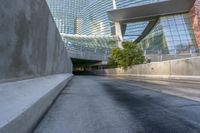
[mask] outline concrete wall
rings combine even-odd
[[[49,75],[63,73],[71,73],[72,69],[72,65],[59,33],[54,22],[45,0],[0,0],[0,82],[12,80],[17,80],[29,78]]]
[[[108,74],[115,75],[133,75],[137,76],[144,75],[164,75],[168,76],[173,75],[180,76],[178,75],[185,76],[200,76],[200,57],[194,57],[192,58],[175,60],[160,62],[155,62],[147,64],[138,65],[130,67],[129,68],[125,70],[121,68],[112,69],[108,69],[96,71],[97,74],[105,74],[110,75]]]

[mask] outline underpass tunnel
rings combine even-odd
[[[103,66],[102,61],[94,60],[90,60],[78,59],[72,58],[71,61],[72,59],[73,67],[73,74],[78,75],[93,75],[92,71],[95,70],[102,69],[106,67],[108,65],[104,65]]]

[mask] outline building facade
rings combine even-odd
[[[56,22],[60,30],[60,32],[68,34],[90,35],[99,36],[111,36],[115,34],[114,26],[115,28],[114,22],[110,21],[106,12],[113,9],[113,0],[47,0],[51,9]],[[146,50],[151,51],[161,50],[169,52],[170,50],[170,53],[177,52],[177,50],[187,50],[187,49],[200,47],[200,0],[196,0],[195,4],[190,12],[185,12],[180,14],[176,14],[164,16],[159,17],[156,24],[146,36],[141,40],[137,42],[140,47]],[[149,23],[149,21],[139,21],[141,22],[122,23],[126,27],[122,34],[124,40],[133,41],[137,40],[138,37],[140,37],[145,28]],[[130,7],[134,7],[167,1],[171,0],[115,0],[117,9],[122,9]]]
[[[194,32],[197,44],[200,49],[200,0],[196,0],[195,4],[194,5],[189,14],[191,16],[189,16],[191,20],[192,26],[192,28]]]
[[[80,22],[78,16],[82,9],[88,5],[90,0],[46,0],[48,4],[53,15],[55,21],[58,28],[61,33],[74,34],[76,34],[77,30],[77,26]]]
[[[192,27],[189,16],[188,14],[181,14],[179,15],[165,16],[160,18],[156,25],[152,30],[140,43],[141,47],[145,49],[153,52],[159,50],[168,51],[168,50],[172,53],[177,51],[175,50],[185,50],[185,51],[189,50],[189,49],[197,46],[196,44],[196,40]]]

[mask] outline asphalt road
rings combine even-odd
[[[200,102],[197,102],[183,98],[155,91],[134,85],[135,83],[131,81],[126,81],[126,83],[121,79],[111,79],[106,77],[84,76],[76,76],[64,90],[50,109],[36,129],[34,133],[200,133]],[[152,87],[151,84],[147,84],[145,88]],[[159,85],[161,89],[164,85]],[[142,81],[143,86],[146,85]],[[174,83],[172,87],[176,87]],[[185,83],[179,83],[180,85]],[[169,81],[168,85],[170,85]]]

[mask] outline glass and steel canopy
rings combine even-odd
[[[89,35],[91,36],[85,35],[81,35],[67,34],[61,33],[61,36],[68,41],[67,43],[75,45],[77,45],[90,48],[106,49],[110,49],[116,47],[117,47],[118,41],[119,43],[119,38],[116,36],[95,36]]]

